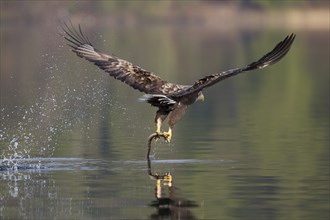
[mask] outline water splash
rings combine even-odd
[[[112,97],[107,89],[107,80],[93,79],[93,77],[103,77],[108,79],[107,75],[90,74],[88,69],[85,69],[85,73],[78,72],[74,73],[84,77],[79,77],[68,74],[68,68],[63,60],[65,58],[53,54],[45,54],[40,57],[44,60],[45,66],[41,74],[46,75],[45,80],[44,87],[36,88],[38,94],[37,98],[28,105],[15,106],[11,108],[4,106],[0,109],[1,118],[0,127],[0,169],[7,169],[16,170],[23,166],[21,159],[33,157],[51,157],[59,144],[60,138],[71,133],[78,128],[83,132],[85,138],[89,138],[89,130],[104,118],[103,112],[110,107],[121,113],[125,112],[125,108],[112,100]],[[59,50],[64,50],[60,46]]]

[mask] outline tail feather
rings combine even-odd
[[[177,103],[175,101],[164,95],[158,94],[146,94],[144,95],[137,100],[140,102],[146,102],[152,105],[152,106],[161,107],[166,107],[171,106]]]

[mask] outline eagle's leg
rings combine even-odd
[[[162,134],[161,129],[162,122],[165,120],[169,113],[170,112],[159,109],[156,114],[155,120],[156,126],[156,132],[159,136],[160,135]]]
[[[168,124],[169,124],[169,128],[168,132],[164,132],[163,135],[166,136],[166,141],[169,142],[171,141],[172,135],[172,130],[174,126],[185,114],[187,109],[187,105],[183,104],[179,102],[175,107],[173,111],[171,113]]]
[[[162,122],[161,118],[157,118],[156,121],[156,132],[157,134],[161,134],[161,128]]]

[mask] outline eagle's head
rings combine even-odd
[[[204,96],[202,92],[203,91],[199,91],[198,95],[195,101],[195,102],[198,101],[203,101],[204,103]]]

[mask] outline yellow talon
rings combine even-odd
[[[161,138],[159,137],[163,134],[161,132],[157,130],[156,132],[157,136],[154,138],[156,142]]]
[[[170,129],[168,132],[163,132],[163,134],[165,137],[165,141],[169,143],[170,143],[172,137],[172,133]]]
[[[165,142],[169,143],[171,141],[172,135],[172,130],[169,128],[168,132],[161,132],[160,129],[157,128],[156,132],[154,133],[158,134],[154,137],[155,141],[157,141],[162,137],[164,137],[165,141]]]

